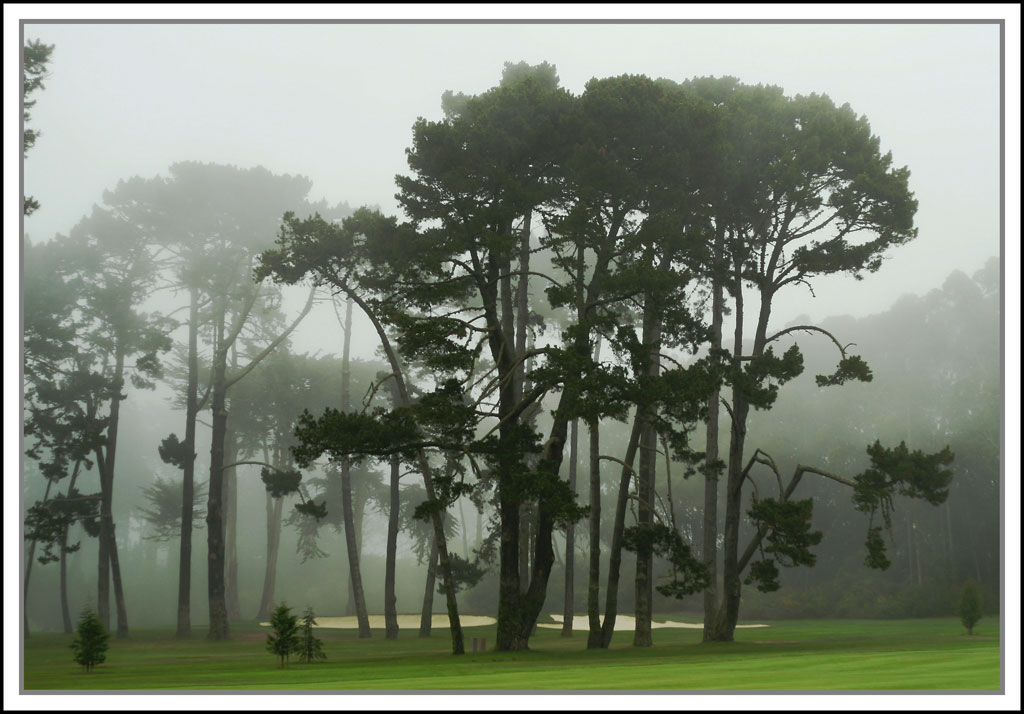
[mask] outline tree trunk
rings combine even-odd
[[[73,622],[71,618],[68,596],[67,579],[67,543],[69,531],[69,527],[65,527],[62,532],[60,550],[60,587],[61,609],[63,629],[66,634],[73,633]],[[81,460],[76,462],[68,487],[68,495],[74,490],[80,472]],[[26,584],[26,598],[27,596],[27,582]]]
[[[266,496],[267,536],[267,551],[264,584],[258,612],[257,619],[261,621],[270,617],[273,606],[276,584],[276,571],[282,526],[283,497],[275,498],[268,492]]]
[[[112,494],[119,422],[120,404],[122,400],[123,377],[125,357],[119,336],[115,348],[115,367],[107,433],[107,443],[105,453],[98,460],[101,484],[100,545],[98,589],[98,608],[101,621],[109,630],[110,618],[109,594],[111,577],[113,581],[117,618],[117,638],[128,638],[127,614],[116,544],[115,529],[112,513]]]
[[[596,417],[588,420],[589,446],[589,494],[590,500],[589,533],[588,612],[588,623],[589,627],[587,649],[601,648],[602,640],[600,609],[600,549],[601,497],[600,468],[600,444],[599,421]],[[595,362],[599,361],[602,340],[598,337],[594,353]],[[578,265],[578,271],[582,276],[583,268]]]
[[[353,511],[351,476],[349,459],[344,459],[341,463],[341,484],[346,547],[349,565],[351,603],[354,603],[360,638],[368,638],[372,636],[370,630],[361,577],[355,519]],[[350,354],[352,323],[352,300],[347,300],[342,360],[342,412],[350,412]]]
[[[642,415],[638,414],[635,418],[625,456],[620,479],[609,559],[609,569],[606,596],[605,614],[602,629],[601,648],[608,648],[612,640],[617,612],[617,601],[621,562],[622,542],[625,518],[628,502],[629,485],[633,472],[632,466],[635,460],[642,429]]]
[[[176,636],[187,638],[190,634],[191,557],[193,523],[195,439],[198,393],[198,291],[194,286],[190,292],[190,307],[188,349],[188,376],[186,402],[185,448],[187,453],[192,454],[192,458],[186,459],[183,470],[183,489],[180,546],[179,555],[179,580]]]
[[[704,504],[702,538],[703,563],[708,567],[709,583],[703,593],[704,628],[702,637],[706,640],[712,631],[718,605],[717,541],[718,535],[718,474],[709,470],[706,474],[704,485]],[[705,465],[710,468],[719,458],[719,439],[720,391],[717,387],[709,399],[705,454]],[[721,349],[724,306],[724,291],[722,281],[716,274],[713,287],[711,349]],[[717,220],[714,256],[716,272],[722,265],[724,246],[724,225]]]
[[[705,640],[724,641],[733,641],[735,629],[738,619],[741,591],[741,573],[739,565],[739,536],[743,481],[743,459],[749,403],[733,388],[728,475],[726,490],[726,507],[723,549],[723,584],[722,601],[715,619],[713,631],[709,634],[705,630]],[[770,287],[761,290],[761,303],[751,356],[757,357],[763,354],[771,305]],[[734,366],[739,369],[743,343],[743,306],[742,283],[737,265],[735,280],[736,324],[734,336]]]
[[[460,531],[463,549],[463,558],[468,561],[470,558],[470,551],[469,546],[467,520],[465,516],[464,503],[464,498],[460,497],[458,500]]]
[[[23,632],[26,639],[30,636],[27,613],[28,609],[28,594],[31,570],[35,551],[36,543],[33,539],[30,544],[28,557],[26,562],[24,579],[23,594]],[[61,555],[63,565],[63,558],[64,554],[62,550]]]
[[[238,505],[238,482],[236,469],[232,467],[225,470],[225,563],[226,567],[225,580],[225,594],[229,620],[238,621],[242,619],[239,597],[237,535]],[[225,463],[232,464],[238,460],[238,445],[236,436],[229,417],[225,441]],[[237,372],[237,350],[232,347],[231,372]]]
[[[450,562],[440,513],[434,511],[431,516],[436,541],[438,545],[438,562],[443,575],[453,648],[453,654],[463,654],[465,649],[457,605],[454,580],[452,576]],[[402,406],[408,405],[410,401],[401,366],[386,331],[377,317],[366,303],[356,294],[345,287],[346,293],[352,301],[356,302],[371,321],[381,341],[381,345],[394,375]],[[429,500],[436,500],[431,467],[425,455],[421,450],[417,458],[424,481],[426,495]]]
[[[530,530],[531,504],[525,503],[520,506],[519,513],[519,522],[520,526],[519,535],[519,568],[520,592],[525,594],[529,584],[530,562],[529,558],[530,554]]]
[[[573,629],[574,597],[575,549],[575,530],[574,523],[569,523],[566,528],[565,571],[565,581],[563,611],[563,620],[562,637],[571,637]],[[570,439],[569,473],[570,489],[575,496],[576,491],[578,452],[578,420],[574,419],[571,424]]]
[[[430,637],[431,633],[433,605],[434,591],[436,583],[436,571],[438,555],[437,539],[433,539],[428,567],[421,617],[419,633],[419,637],[424,638]]]
[[[346,546],[349,562],[350,581],[352,585],[360,638],[372,637],[370,629],[363,590],[353,516],[350,465],[347,459],[341,463],[341,475],[343,494],[343,510]]]
[[[637,474],[637,492],[638,496],[637,519],[639,528],[648,528],[653,525],[657,446],[657,436],[653,420],[655,415],[653,407],[645,407],[639,442],[639,460]],[[653,644],[651,629],[653,614],[653,552],[642,548],[636,552],[634,647],[647,647]],[[657,303],[649,293],[645,300],[645,310],[643,332],[643,343],[647,348],[647,358],[646,375],[652,379],[660,375],[661,321]]]
[[[208,490],[207,517],[209,630],[208,635],[209,639],[224,639],[230,636],[225,587],[224,490],[225,440],[228,414],[226,407],[226,376],[225,311],[222,304],[217,314],[216,335],[213,365],[212,402],[212,426],[210,472]]]
[[[653,601],[653,553],[640,547],[636,554],[634,647],[650,647],[653,643],[651,630]],[[637,490],[638,494],[637,515],[638,526],[642,528],[653,526],[654,467],[656,462],[656,438],[653,425],[643,424],[639,446],[639,454],[637,474]]]
[[[28,598],[30,577],[34,558],[35,560],[36,540],[31,540],[29,547],[29,552],[25,567],[23,590],[23,628],[24,636],[27,640],[29,634],[28,617],[27,617],[29,597]],[[61,551],[62,579],[62,595],[65,594],[63,576],[63,569],[67,531],[65,527]],[[48,500],[49,494],[54,481],[47,479],[47,484],[43,498],[44,503]],[[77,476],[78,465],[76,463],[75,472]]]
[[[600,528],[601,510],[600,457],[599,421],[594,418],[588,421],[589,441],[589,475],[590,497],[589,536],[590,542],[588,582],[588,617],[589,629],[587,649],[601,648],[602,636],[599,606],[600,586]]]
[[[73,631],[73,625],[70,614],[70,610],[68,598],[66,560],[67,552],[62,548],[60,555],[60,593],[61,609],[63,630],[65,634],[71,634]]]
[[[127,638],[129,634],[126,610],[126,605],[119,563],[118,549],[112,523],[110,534],[111,538],[109,550],[111,570],[112,575],[117,613],[117,638]]]
[[[399,485],[400,471],[400,462],[397,456],[393,456],[391,461],[390,502],[387,534],[384,609],[386,632],[386,639],[397,639],[399,630],[397,615],[395,585],[395,578],[398,526],[399,501],[400,497]]]
[[[239,597],[238,575],[237,528],[238,494],[238,482],[236,469],[233,467],[225,470],[225,539],[226,561],[225,594],[229,620],[238,621],[242,619]],[[226,437],[225,458],[227,463],[236,463],[238,451],[237,440],[229,420],[229,424]]]

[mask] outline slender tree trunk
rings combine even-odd
[[[571,522],[566,528],[565,569],[565,587],[564,592],[562,637],[571,637],[573,629],[575,556],[575,526]],[[570,489],[575,496],[576,491],[578,452],[578,420],[574,419],[571,424],[570,439],[569,474]]]
[[[360,638],[368,638],[372,636],[369,624],[362,582],[353,515],[350,465],[347,459],[342,461],[341,468],[341,475],[343,494],[343,513],[345,525],[345,533],[346,547],[349,560],[349,572],[353,589],[355,606]]]
[[[188,349],[188,376],[186,402],[185,452],[193,456],[184,462],[181,528],[179,559],[179,580],[176,636],[181,637],[189,637],[190,631],[191,557],[193,524],[195,439],[198,393],[198,291],[194,286],[190,291],[190,307]]]
[[[110,561],[115,597],[115,601],[117,612],[117,638],[127,638],[129,634],[126,610],[126,605],[119,562],[118,549],[112,526],[111,531],[111,539],[109,549]]]
[[[28,613],[28,594],[31,570],[35,554],[36,543],[33,539],[30,544],[28,557],[26,562],[23,589],[23,630],[24,636],[27,640],[30,635],[27,613]],[[61,556],[63,561],[64,554],[62,551]]]
[[[705,452],[705,464],[708,469],[705,475],[702,544],[703,563],[708,567],[709,583],[703,594],[704,626],[703,637],[706,641],[713,627],[718,605],[717,541],[718,535],[718,473],[710,469],[719,457],[719,439],[720,391],[717,387],[709,399]],[[717,222],[714,252],[715,274],[712,297],[712,318],[711,349],[721,349],[724,305],[724,292],[722,280],[717,274],[723,259],[725,231],[721,220]]]
[[[589,476],[590,496],[589,537],[590,541],[588,583],[588,618],[589,628],[587,648],[592,649],[601,647],[602,636],[599,606],[600,590],[600,528],[601,512],[600,453],[599,422],[595,417],[588,421],[589,443]]]
[[[465,515],[464,504],[464,500],[461,496],[458,501],[459,511],[460,532],[462,541],[464,559],[469,560],[470,556],[467,521]]]
[[[390,501],[387,536],[384,605],[386,632],[386,639],[397,639],[399,630],[397,615],[395,586],[399,504],[400,496],[399,486],[400,472],[400,462],[397,456],[391,458]]]
[[[436,570],[438,558],[438,550],[436,538],[432,540],[430,558],[428,564],[428,568],[424,595],[419,633],[419,637],[424,638],[430,637],[432,624],[433,603],[434,593],[436,582]]]
[[[531,504],[526,503],[521,505],[519,510],[520,514],[519,549],[519,566],[520,592],[525,594],[529,585],[530,561],[530,534]]]
[[[30,635],[27,616],[29,599],[28,595],[29,591],[30,576],[34,559],[35,559],[36,541],[32,540],[29,546],[29,553],[26,561],[23,588],[23,627],[24,637],[27,639]],[[48,499],[53,481],[47,478],[47,483],[43,498],[44,504]],[[64,546],[66,542],[67,528],[65,528],[63,541],[61,549],[61,563],[63,569],[64,555]],[[76,464],[75,470],[77,475],[78,464]],[[62,586],[62,594],[65,593]]]
[[[105,512],[106,477],[102,474],[102,467],[100,467],[101,497],[100,530],[98,537],[98,563],[97,586],[97,615],[106,630],[110,631],[110,572],[109,541],[107,533],[107,518]]]
[[[225,581],[225,594],[229,620],[238,621],[242,619],[239,597],[238,574],[237,526],[238,514],[238,482],[236,469],[232,467],[225,470],[225,562],[226,566]],[[229,417],[225,439],[225,455],[226,463],[233,464],[238,460],[238,445],[236,435]],[[238,364],[237,351],[233,344],[231,362],[231,373],[236,373]]]
[[[233,467],[225,470],[225,539],[226,563],[225,594],[229,620],[238,621],[242,619],[239,597],[238,573],[237,526],[238,496],[238,482],[236,469]],[[226,463],[235,463],[238,459],[238,448],[237,439],[229,418],[225,450]]]
[[[65,634],[69,634],[73,632],[73,625],[70,614],[70,609],[68,600],[67,577],[66,559],[67,553],[62,547],[60,554],[60,590],[61,610],[63,630]]]
[[[645,408],[639,443],[639,460],[637,474],[637,489],[638,497],[637,518],[639,527],[648,528],[653,525],[657,446],[657,435],[653,421],[654,413],[653,408]],[[636,553],[634,646],[647,647],[653,644],[651,627],[653,615],[653,552],[642,548]],[[648,294],[646,301],[643,342],[647,347],[647,377],[656,378],[660,373],[661,321],[657,304],[652,294]]]
[[[349,563],[350,583],[358,622],[359,638],[370,638],[371,634],[361,578],[355,519],[353,512],[351,474],[349,459],[343,459],[341,465],[341,482],[346,546]],[[342,363],[342,411],[346,412],[350,411],[350,352],[352,325],[352,300],[347,300],[346,311]]]
[[[264,584],[258,612],[257,619],[262,621],[270,616],[273,605],[276,586],[276,568],[278,559],[282,522],[283,497],[275,498],[268,492],[266,496],[267,536],[267,551]]]
[[[99,617],[109,629],[110,617],[109,595],[111,578],[113,582],[117,617],[117,638],[128,638],[127,614],[116,543],[115,530],[112,513],[112,494],[119,422],[120,404],[122,400],[123,378],[125,355],[118,335],[115,350],[115,367],[108,425],[106,450],[98,464],[101,481],[100,548],[98,598]]]
[[[245,306],[237,314],[229,335],[226,331],[226,295],[220,298],[214,323],[216,335],[213,364],[212,395],[211,407],[212,413],[211,455],[207,518],[208,530],[208,584],[210,619],[209,639],[223,639],[230,636],[226,591],[225,499],[224,474],[228,411],[226,406],[228,389],[244,377],[282,342],[307,315],[313,304],[316,289],[315,285],[311,290],[304,309],[292,324],[280,334],[241,371],[227,378],[227,353],[234,343],[246,321],[259,291],[252,292]]]
[[[67,544],[69,532],[69,527],[65,527],[62,532],[60,550],[60,587],[61,609],[63,629],[66,634],[73,633],[73,624],[70,613],[67,583]],[[70,479],[67,493],[70,495],[74,490],[80,471],[81,461],[77,461]],[[27,601],[27,589],[26,591],[26,603]]]
[[[600,470],[600,444],[599,421],[596,417],[588,420],[589,446],[589,493],[590,503],[589,532],[588,605],[588,623],[589,627],[587,649],[601,648],[602,640],[600,609],[600,553],[601,493]],[[596,363],[600,359],[601,341],[599,336],[595,346],[594,359]],[[579,272],[582,276],[583,268],[579,267]]]
[[[435,511],[431,516],[435,536],[438,546],[438,559],[440,570],[443,576],[453,649],[453,654],[464,654],[464,643],[457,605],[454,580],[452,575],[441,515]],[[379,320],[367,304],[346,286],[342,287],[352,301],[356,302],[371,321],[381,341],[381,345],[394,375],[402,405],[408,405],[410,401],[401,366],[387,334]],[[421,450],[417,458],[424,480],[424,486],[428,500],[436,500],[437,495],[434,488],[432,469],[425,455]]]
[[[207,510],[208,572],[209,639],[224,639],[230,636],[225,587],[224,494],[225,435],[227,430],[226,379],[225,311],[222,302],[216,320],[216,337],[213,363],[211,452]]]
[[[738,619],[741,591],[741,570],[739,564],[739,533],[741,518],[742,487],[744,482],[743,460],[749,404],[735,388],[732,400],[732,418],[726,492],[726,508],[723,547],[723,584],[722,601],[715,619],[714,631],[709,635],[705,634],[705,640],[724,641],[733,641],[735,629]],[[761,293],[761,303],[753,345],[752,356],[757,357],[763,354],[771,305],[771,288],[764,288]],[[734,338],[734,367],[739,368],[743,345],[743,305],[742,284],[737,267],[735,292],[736,308],[736,326]]]
[[[609,569],[606,596],[605,614],[602,629],[601,648],[609,648],[612,639],[617,612],[617,601],[621,562],[622,542],[626,512],[628,503],[629,484],[633,474],[633,466],[638,448],[642,427],[642,414],[636,415],[627,448],[621,473],[609,558]]]
[[[653,644],[651,629],[653,600],[653,553],[641,548],[636,552],[634,647],[647,647]],[[656,451],[656,436],[652,425],[644,424],[641,433],[637,474],[638,486],[637,522],[639,527],[650,527],[653,523],[654,468]]]

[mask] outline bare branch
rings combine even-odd
[[[225,388],[229,388],[247,375],[260,362],[275,349],[282,341],[288,337],[309,312],[312,307],[314,298],[316,291],[316,285],[310,289],[309,297],[302,311],[289,327],[284,331],[260,353],[250,361],[249,365],[236,375],[225,380]]]
[[[828,331],[820,327],[809,325],[797,325],[782,330],[769,337],[765,341],[765,345],[787,334],[798,331],[815,332],[821,333],[829,337],[839,350],[842,356],[845,357],[847,348],[855,345],[855,343],[850,343],[844,346]]]

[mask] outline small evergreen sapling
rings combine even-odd
[[[70,646],[74,653],[74,661],[82,666],[88,672],[92,670],[95,665],[103,663],[108,646],[109,634],[95,613],[87,609],[81,614],[75,636]]]
[[[973,635],[973,628],[977,622],[981,619],[982,615],[980,596],[977,585],[972,581],[968,581],[963,588],[959,605],[959,612],[962,623],[968,630],[969,635]]]
[[[326,660],[326,655],[322,649],[322,641],[313,635],[313,626],[316,624],[313,611],[311,607],[307,607],[302,623],[299,644],[299,657],[301,662],[310,663],[320,660]]]
[[[291,609],[283,603],[276,608],[271,616],[270,621],[273,632],[267,635],[267,649],[278,657],[281,667],[285,667],[290,653],[299,652],[298,617],[290,614]]]

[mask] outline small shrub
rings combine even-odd
[[[96,664],[102,664],[105,660],[108,647],[109,634],[96,614],[90,610],[84,610],[80,617],[75,636],[70,646],[74,653],[74,661],[79,664],[88,672],[92,670]]]
[[[959,606],[959,613],[962,623],[968,630],[969,635],[973,635],[973,627],[982,618],[981,600],[977,585],[972,581],[968,581],[964,586],[961,594]]]
[[[322,641],[313,635],[313,625],[316,624],[312,607],[308,607],[303,618],[299,640],[299,657],[301,662],[308,663],[326,659],[326,655],[322,650]]]
[[[299,651],[298,617],[290,614],[291,609],[283,603],[274,610],[270,622],[273,632],[267,634],[267,649],[279,658],[279,666],[285,667],[290,654]]]

